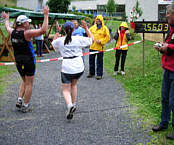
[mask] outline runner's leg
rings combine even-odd
[[[25,91],[25,77],[22,77],[22,81],[20,85],[19,92],[19,98],[23,98]]]
[[[24,97],[25,95],[24,102],[26,104],[28,104],[32,94],[32,90],[34,78],[34,76],[25,76],[25,86],[24,84],[25,88],[25,90]]]
[[[73,79],[75,80],[72,80],[71,89],[71,95],[72,103],[75,104],[76,104],[77,90],[77,79]]]
[[[62,91],[65,101],[67,105],[70,104],[72,105],[71,92],[71,84],[68,84],[62,83]]]

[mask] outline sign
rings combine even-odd
[[[140,21],[142,22],[137,21],[136,23],[135,21],[135,33],[167,33],[169,28],[168,24],[167,22],[151,21]]]

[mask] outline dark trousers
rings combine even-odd
[[[95,75],[95,58],[97,55],[97,76],[103,76],[103,57],[104,53],[102,52],[99,53],[90,55],[89,56],[89,74],[91,75]],[[93,52],[97,50],[95,50],[90,50],[90,52]]]
[[[127,54],[127,50],[116,50],[116,55],[115,53],[116,60],[115,64],[114,71],[118,71],[120,58],[121,55],[121,71],[124,71],[124,67]]]
[[[172,125],[174,129],[174,72],[168,71],[169,70],[164,70],[163,74],[162,89],[162,93],[161,91],[162,97],[162,108],[161,117],[161,121],[160,125],[167,128],[170,120],[171,111],[172,113]]]
[[[43,42],[43,40],[37,40],[35,41],[36,43],[36,51],[38,56],[42,56]]]

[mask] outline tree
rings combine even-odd
[[[141,17],[143,13],[142,9],[138,6],[140,5],[138,0],[136,2],[136,6],[135,6],[137,14],[138,12],[139,17]]]
[[[106,7],[107,11],[108,13],[109,11],[109,15],[110,14],[116,11],[116,6],[117,6],[114,0],[108,0]]]
[[[49,6],[50,10],[50,12],[59,13],[67,13],[68,11],[69,6],[70,4],[70,0],[48,0],[47,5]]]

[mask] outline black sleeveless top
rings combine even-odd
[[[11,35],[11,40],[14,51],[14,54],[15,60],[21,60],[29,58],[33,58],[35,57],[34,50],[32,45],[32,41],[29,41],[31,42],[25,40],[24,34],[24,30],[17,31],[16,29],[14,30],[13,31]]]

